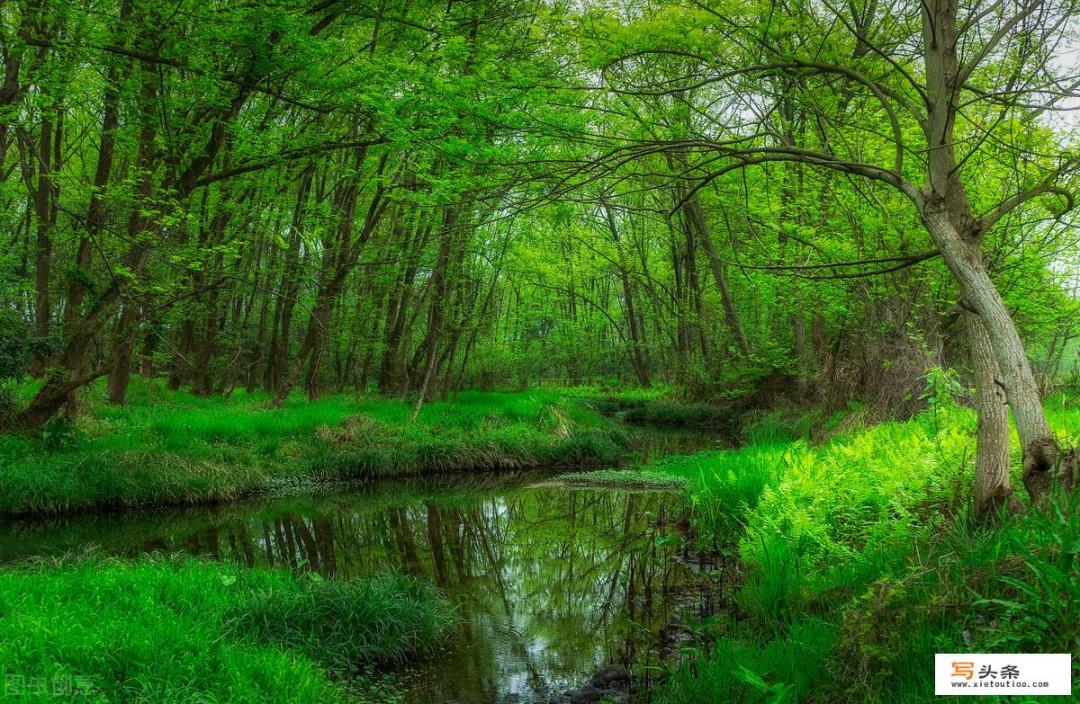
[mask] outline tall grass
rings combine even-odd
[[[450,606],[431,590],[403,577],[390,576],[355,582],[325,582],[272,570],[254,570],[193,560],[156,557],[133,562],[98,558],[44,562],[0,570],[0,634],[1,690],[17,699],[55,701],[57,690],[86,701],[177,702],[208,701],[256,702],[356,700],[329,676],[328,666],[352,678],[364,664],[398,660],[431,649],[456,618]]]
[[[330,396],[312,404],[294,396],[279,409],[270,408],[267,395],[238,393],[229,398],[202,398],[166,389],[162,383],[137,379],[132,382],[129,405],[117,408],[104,403],[102,386],[91,387],[82,397],[87,408],[76,422],[53,421],[40,436],[0,434],[0,513],[53,512],[107,506],[187,504],[221,501],[283,485],[302,483],[317,479],[348,479],[454,470],[496,470],[552,464],[589,465],[614,462],[626,447],[628,433],[555,391],[512,393],[462,393],[457,401],[425,404],[415,422],[411,422],[412,405],[396,400]]]
[[[1058,497],[1047,512],[1031,511],[988,527],[970,518],[969,501],[974,451],[974,413],[950,404],[907,421],[860,428],[832,420],[832,439],[817,447],[802,440],[784,442],[785,430],[770,433],[765,422],[757,425],[762,442],[733,451],[702,454],[661,463],[662,470],[691,477],[697,524],[714,542],[736,542],[745,577],[736,597],[741,620],[718,620],[712,627],[713,645],[672,673],[662,701],[681,704],[716,702],[868,701],[913,704],[932,698],[932,655],[936,652],[1080,652],[1080,497]],[[1067,445],[1080,432],[1080,412],[1074,399],[1062,395],[1046,401],[1051,424]]]
[[[759,637],[755,634],[740,636],[737,628],[734,634],[720,637],[710,648],[706,656],[686,661],[669,677],[669,684],[663,695],[665,701],[676,703],[703,702],[793,704],[822,677],[825,664],[822,654],[830,651],[837,642],[836,628],[830,624],[814,618],[794,624],[782,637]]]
[[[685,478],[690,481],[693,488],[691,495],[695,524],[707,534],[727,534],[742,527],[749,511],[755,507],[766,487],[776,482],[784,462],[784,454],[790,450],[786,443],[767,442],[760,444],[752,444],[734,450],[701,452],[690,456],[665,458],[652,465],[658,470]]]

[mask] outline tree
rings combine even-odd
[[[1055,46],[1064,39],[1077,9],[1072,2],[1050,3],[1033,0],[962,6],[954,0],[929,0],[917,7],[904,3],[851,3],[837,9],[828,3],[764,3],[742,11],[724,5],[697,3],[669,16],[672,22],[692,22],[691,28],[636,36],[632,50],[620,49],[605,66],[613,90],[645,99],[708,85],[721,97],[724,122],[711,133],[684,140],[625,145],[602,155],[606,161],[661,149],[707,157],[709,166],[693,182],[682,205],[698,190],[729,172],[772,163],[790,163],[834,172],[891,188],[909,201],[949,270],[961,296],[979,318],[989,338],[1021,440],[1026,488],[1037,501],[1046,495],[1058,466],[1059,448],[1043,413],[1038,387],[1017,328],[987,268],[983,250],[988,234],[1003,220],[1045,196],[1059,197],[1067,209],[1073,205],[1069,185],[1080,163],[1063,144],[1035,153],[1019,131],[1076,94],[1076,85],[1050,62]],[[675,79],[621,83],[612,78],[620,68],[650,55],[678,55],[690,68]],[[786,102],[795,100],[818,124],[816,144],[796,143],[779,123]],[[981,180],[979,170],[990,162],[1008,164],[1010,178],[990,186]]]

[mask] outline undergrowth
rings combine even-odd
[[[666,426],[684,426],[715,427],[731,425],[734,417],[733,406],[685,399],[671,387],[655,386],[648,389],[633,389],[617,390],[598,387],[579,387],[565,389],[566,394],[603,413],[615,415],[628,422]]]
[[[688,651],[669,679],[661,700],[668,703],[829,701],[913,704],[932,699],[934,652],[1080,652],[1080,501],[1059,495],[1047,510],[1006,517],[994,526],[974,522],[969,509],[974,449],[974,413],[946,401],[909,420],[862,427],[857,423],[832,422],[831,439],[818,445],[790,437],[788,428],[771,434],[759,423],[759,441],[740,449],[661,461],[654,468],[691,479],[694,521],[705,540],[735,547],[745,576],[734,597],[738,618],[714,620],[706,629],[708,638]],[[1046,402],[1051,423],[1067,446],[1080,430],[1080,410],[1072,397],[1056,396]],[[1016,456],[1014,484],[1022,488]]]

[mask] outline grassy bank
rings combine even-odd
[[[766,433],[746,448],[667,460],[652,469],[686,477],[693,483],[694,519],[706,540],[736,547],[745,577],[733,596],[735,612],[707,624],[702,649],[672,674],[663,700],[670,703],[819,701],[924,702],[932,698],[933,652],[1080,652],[1080,503],[1060,496],[1051,511],[1012,517],[994,527],[978,526],[968,517],[975,421],[973,412],[946,404],[910,420],[841,431],[821,446]],[[1073,399],[1058,396],[1046,402],[1052,425],[1068,445],[1074,444],[1080,427],[1080,410]]]
[[[568,486],[655,489],[684,489],[690,484],[689,480],[685,477],[648,469],[603,469],[590,471],[564,473],[555,478],[552,483]]]
[[[158,558],[133,562],[92,558],[38,563],[0,570],[0,678],[0,691],[18,700],[55,701],[57,696],[79,701],[185,702],[377,701],[361,668],[395,662],[430,650],[455,620],[449,604],[430,589],[404,577],[388,576],[353,582],[332,582],[270,570],[250,570],[230,565]]]
[[[546,465],[583,466],[614,462],[625,448],[627,432],[555,391],[520,393],[463,393],[457,401],[425,404],[415,422],[410,421],[411,405],[397,400],[331,396],[312,404],[301,398],[289,399],[281,409],[270,408],[268,395],[236,393],[230,398],[204,398],[165,389],[163,383],[134,380],[126,407],[113,407],[104,403],[101,384],[84,393],[85,412],[72,424],[60,419],[50,424],[40,436],[0,434],[0,513],[54,512],[104,507],[206,503],[231,499],[247,494],[322,480],[340,480],[458,470],[494,470]]]

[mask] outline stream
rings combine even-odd
[[[255,566],[275,566],[318,573],[327,578],[347,579],[385,571],[399,571],[436,584],[458,607],[462,623],[433,657],[393,676],[404,689],[409,704],[546,704],[588,681],[603,665],[618,664],[635,675],[638,701],[647,702],[650,683],[662,664],[689,636],[689,629],[720,609],[723,566],[693,549],[687,518],[689,505],[682,492],[537,486],[559,472],[542,470],[494,475],[450,475],[335,488],[316,495],[258,499],[212,507],[99,514],[7,522],[0,530],[0,561],[71,551],[100,550],[108,554],[131,555],[155,551],[188,553]],[[649,431],[639,451],[643,459],[715,446],[718,438],[704,434]]]

